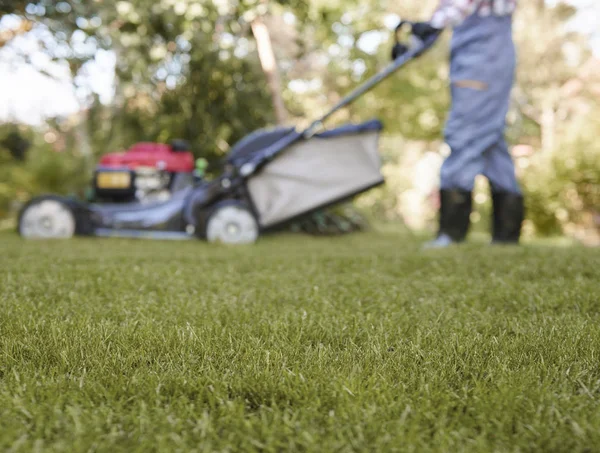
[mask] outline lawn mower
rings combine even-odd
[[[407,22],[401,22],[397,28],[393,62],[344,98],[328,112],[301,132],[294,127],[259,130],[242,139],[229,152],[220,175],[211,180],[195,176],[193,158],[184,144],[141,144],[125,153],[105,156],[95,174],[95,196],[104,201],[92,203],[55,195],[47,195],[34,198],[25,205],[19,214],[18,231],[24,238],[69,238],[75,235],[105,237],[144,237],[160,239],[184,239],[199,238],[212,242],[243,244],[255,242],[262,233],[274,230],[324,208],[341,203],[384,183],[378,149],[379,137],[383,127],[380,121],[375,120],[359,124],[349,124],[329,130],[323,129],[324,122],[335,113],[366,93],[433,45],[438,36],[421,41],[413,37],[413,43],[409,46],[399,42],[398,33]],[[154,174],[143,184],[135,183],[145,172]]]

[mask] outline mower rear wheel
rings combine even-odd
[[[19,217],[18,228],[19,233],[22,237],[30,239],[67,239],[74,236],[76,229],[76,220],[72,211],[66,203],[57,197],[40,197],[29,202],[23,209]]]
[[[254,243],[258,239],[259,233],[259,228],[257,220],[250,210],[245,207],[240,203],[227,203],[215,208],[208,219],[206,225],[206,238],[209,242],[214,243],[235,244],[237,245]]]

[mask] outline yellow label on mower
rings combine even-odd
[[[97,187],[101,189],[125,189],[130,187],[131,181],[131,177],[130,173],[126,172],[107,172],[105,173],[99,173],[97,176]]]

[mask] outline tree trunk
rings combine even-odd
[[[253,34],[256,40],[259,57],[261,65],[266,77],[273,104],[277,122],[279,125],[284,124],[287,120],[287,114],[282,95],[282,90],[279,72],[268,28],[259,16],[251,24]]]
[[[93,156],[92,147],[90,141],[89,133],[88,108],[84,107],[78,112],[77,117],[77,124],[75,128],[75,132],[76,148],[86,160],[86,161],[90,161]]]

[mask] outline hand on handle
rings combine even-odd
[[[443,31],[434,27],[428,22],[418,22],[412,24],[412,34],[416,37],[420,39],[421,41],[425,41],[430,38]]]
[[[392,60],[394,61],[405,54],[410,50],[409,46],[401,42],[400,33],[406,26],[410,27],[411,37],[419,42],[419,46],[431,40],[435,40],[443,30],[433,27],[427,22],[417,22],[401,21],[395,29],[395,43],[392,49]],[[420,52],[415,55],[419,56],[423,53]]]

